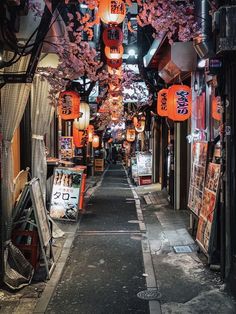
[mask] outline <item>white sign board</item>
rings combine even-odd
[[[151,176],[152,174],[152,155],[149,153],[137,153],[136,155],[137,159],[138,175],[139,176]]]
[[[51,198],[50,215],[51,217],[56,219],[73,220],[77,220],[78,213],[79,207],[79,201],[81,189],[81,185],[83,170],[78,170],[71,168],[58,167],[54,169],[54,178]]]

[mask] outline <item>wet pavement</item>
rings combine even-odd
[[[136,209],[131,189],[128,184],[126,175],[122,165],[111,165],[105,174],[101,185],[96,189],[96,193],[92,196],[88,204],[89,213],[83,215],[76,233],[74,241],[63,274],[54,294],[47,308],[46,313],[64,313],[65,309],[69,313],[99,314],[100,313],[108,314],[117,313],[149,313],[149,306],[148,301],[137,298],[137,293],[146,289],[146,283],[144,273],[141,239],[137,217]]]
[[[36,314],[51,313],[121,314],[126,313],[177,314],[236,314],[235,300],[228,292],[220,277],[220,273],[211,271],[203,254],[199,252],[194,240],[189,233],[189,213],[183,210],[175,211],[169,206],[167,193],[160,190],[160,184],[153,184],[145,186],[133,186],[122,164],[109,166],[102,177],[90,177],[87,182],[86,203],[86,209],[79,223],[57,222],[59,226],[65,233],[63,237],[54,240],[53,248],[57,257],[56,267],[50,280],[46,282],[34,282],[29,286],[16,292],[11,292],[0,288],[0,313],[7,314],[11,313],[16,314],[32,313]],[[176,248],[187,248],[191,251],[177,253]],[[139,292],[144,299],[136,297]]]

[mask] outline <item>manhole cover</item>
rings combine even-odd
[[[157,289],[152,289],[150,290],[139,291],[141,292],[137,293],[137,297],[141,298],[139,299],[149,300],[153,300],[160,299],[161,295],[158,291]]]
[[[174,252],[177,253],[191,253],[192,251],[193,250],[189,247],[191,246],[173,246]]]

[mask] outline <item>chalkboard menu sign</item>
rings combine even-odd
[[[54,169],[54,176],[52,192],[51,199],[50,211],[50,215],[52,218],[66,220],[77,220],[78,216],[79,205],[79,201],[81,192],[81,185],[83,170],[63,167],[59,167]]]
[[[137,162],[138,176],[148,176],[152,175],[152,155],[149,153],[142,153],[140,152],[136,154]]]

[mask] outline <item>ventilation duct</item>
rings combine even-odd
[[[193,46],[192,42],[175,42],[170,46],[162,52],[162,56],[160,56],[160,60],[158,68],[158,73],[161,78],[167,83],[174,82],[175,78],[179,77],[183,80],[188,77],[191,71],[195,70],[197,61],[197,56]]]
[[[212,18],[209,12],[211,8],[210,9],[209,1],[207,0],[195,0],[195,10],[197,18],[197,21],[200,28],[200,33],[193,41],[194,47],[197,53],[200,58],[208,58],[213,56],[214,54],[213,50],[212,31]]]

